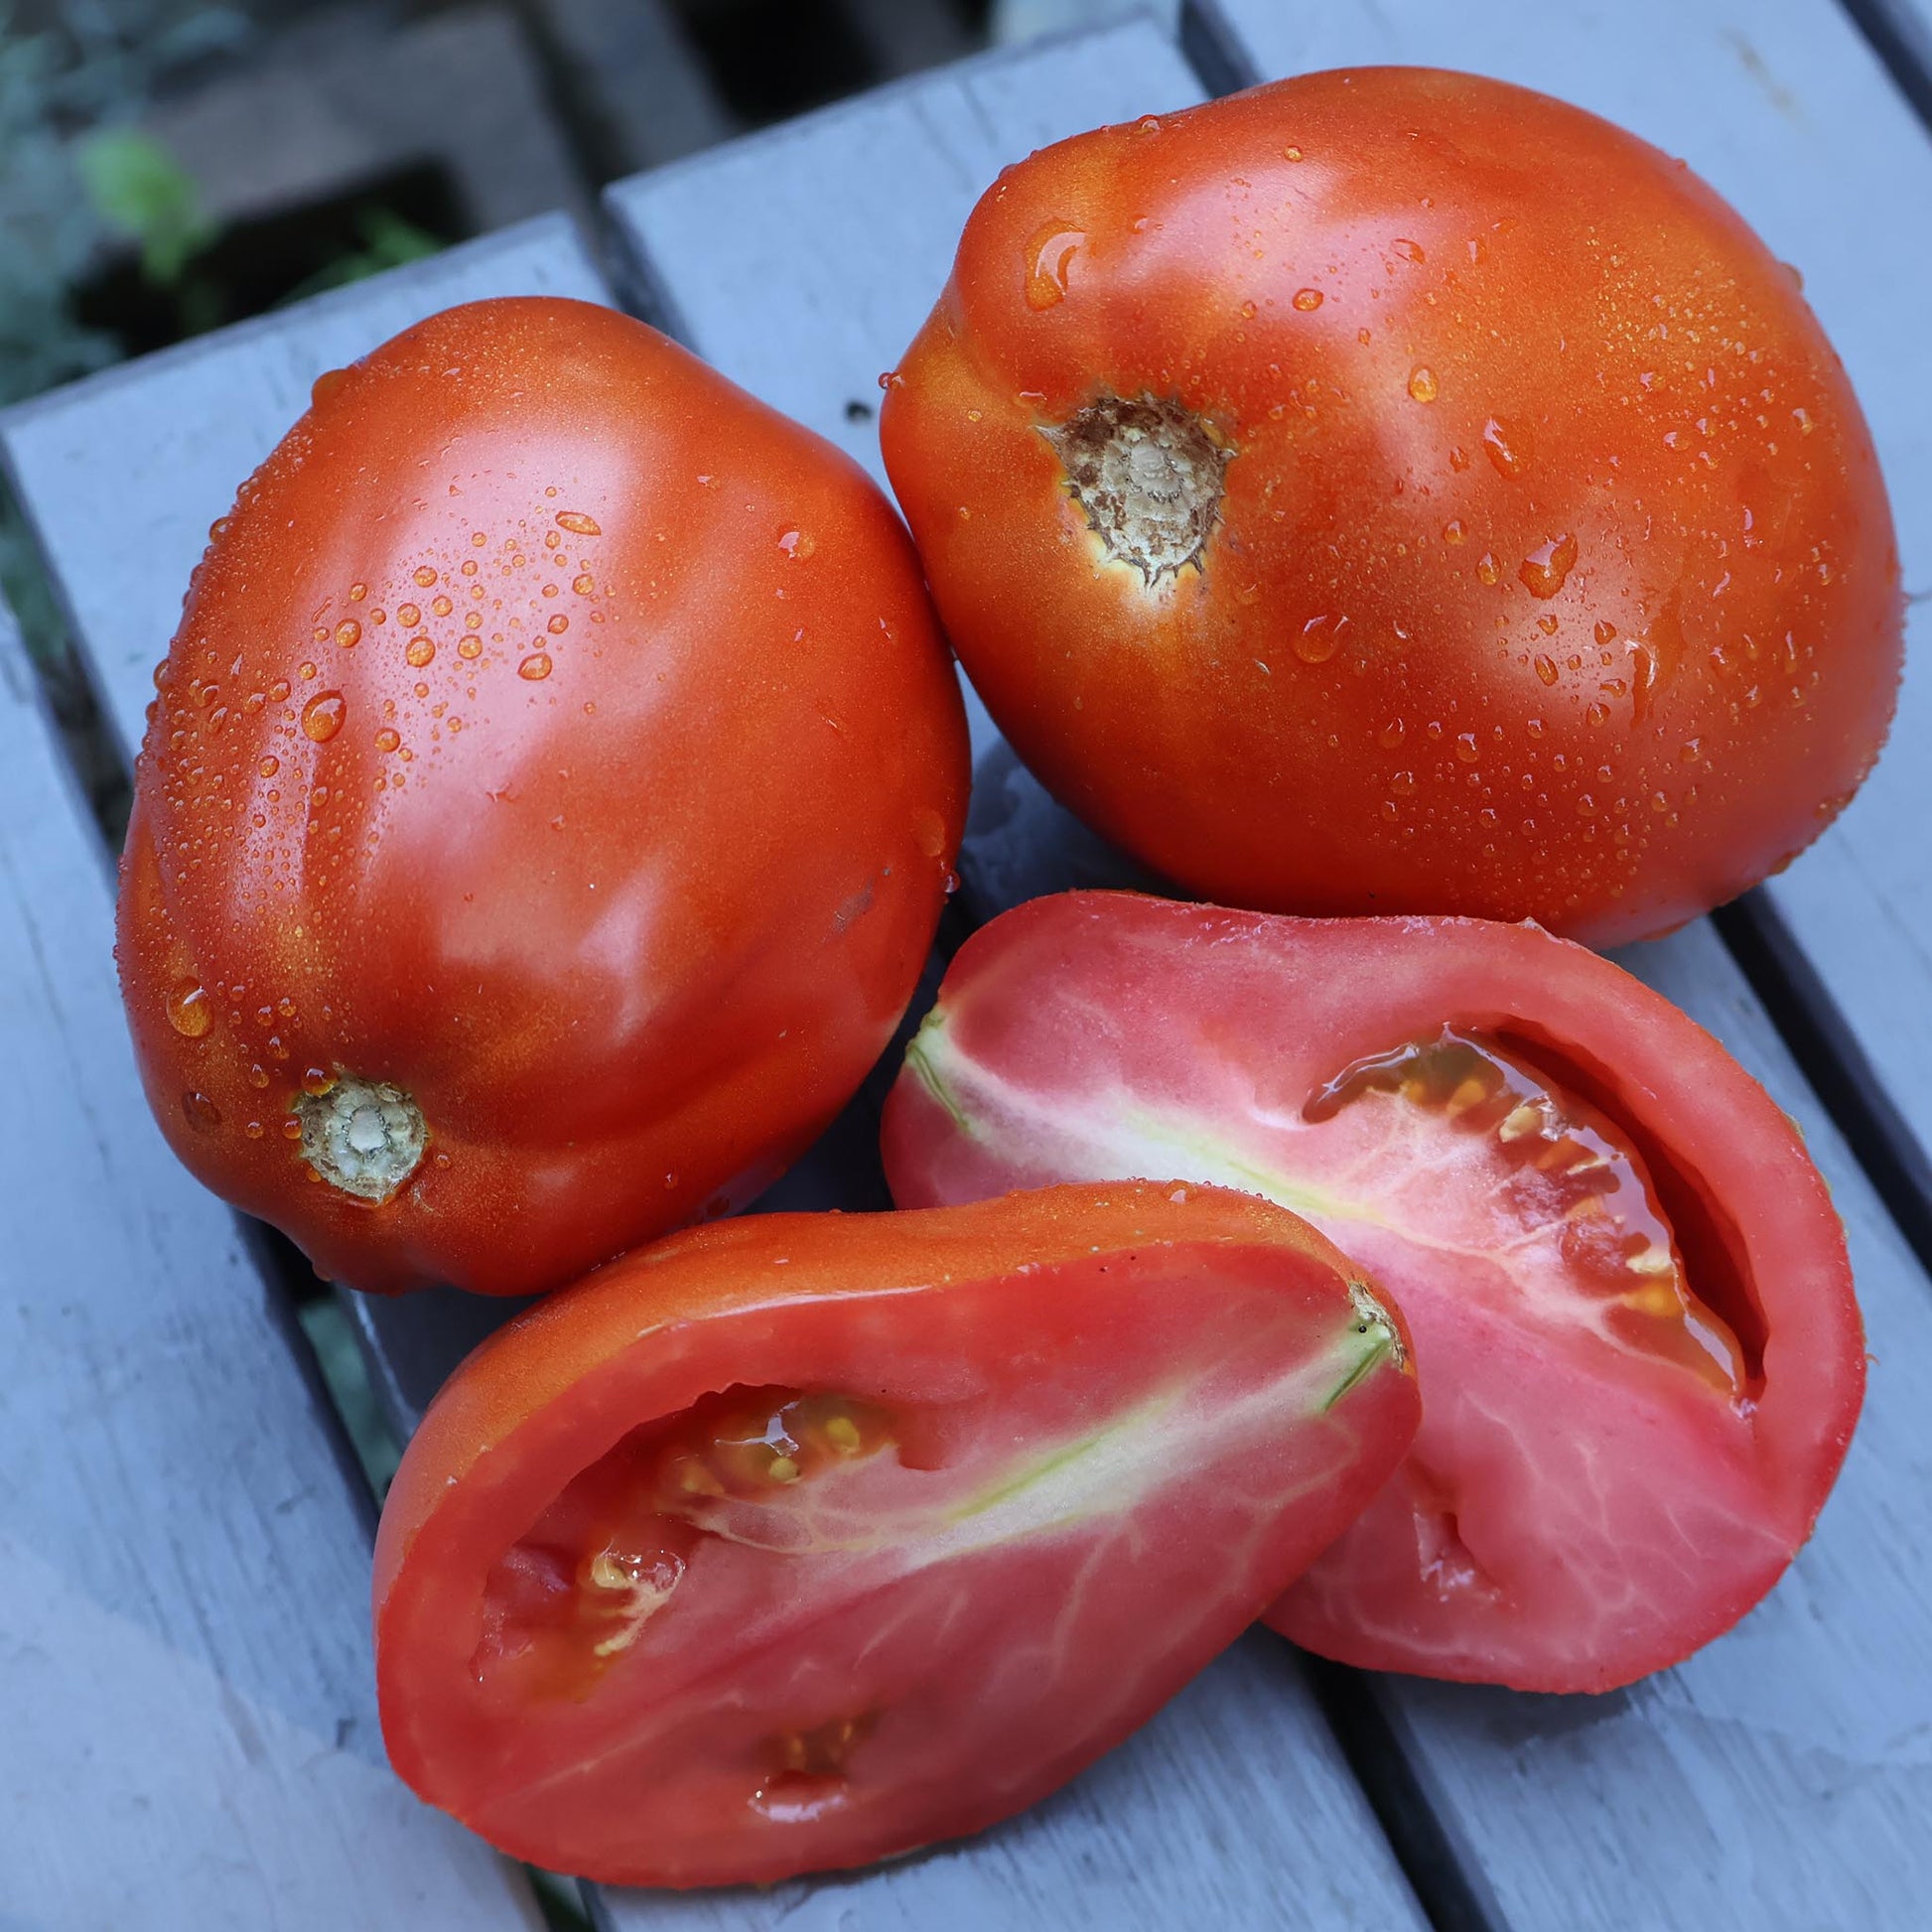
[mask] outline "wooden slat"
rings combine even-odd
[[[1115,30],[966,63],[612,188],[607,201],[650,308],[727,374],[847,448],[879,474],[874,411],[878,373],[892,365],[940,290],[965,213],[1007,160],[1092,124],[1170,109],[1200,97],[1197,83],[1168,40],[1141,20]],[[806,1925],[865,1932],[947,1926],[1042,1926],[1156,1932],[1186,1918],[1205,1925],[1419,1926],[1415,1903],[1295,1661],[1270,1639],[1251,1635],[1151,1725],[1055,1799],[980,1840],[863,1876],[691,1901],[609,1891],[598,1901],[602,1924],[617,1932],[685,1924],[732,1932]],[[1094,868],[1117,862],[1049,805],[990,734],[982,738],[973,847],[961,860],[979,905],[1023,874],[1026,859],[999,840],[1024,820],[1027,838],[1063,839]],[[794,1204],[853,1204],[848,1189],[877,1185],[872,1120],[845,1162],[788,1181]],[[1056,846],[1041,876],[1061,884],[1070,861]],[[973,871],[983,843],[999,882]]]
[[[1390,1677],[1379,1692],[1454,1844],[1514,1927],[1917,1924],[1932,1859],[1920,1822],[1932,1797],[1932,1657],[1922,1635],[1932,1574],[1926,1512],[1932,1466],[1919,1390],[1932,1368],[1932,1288],[1707,920],[1670,939],[1627,951],[1623,960],[1717,1034],[1800,1123],[1846,1220],[1874,1361],[1866,1412],[1840,1486],[1794,1572],[1741,1627],[1682,1667],[1605,1700],[1542,1699]],[[1883,304],[1842,238],[1868,217],[1894,236],[1913,231],[1895,194],[1932,175],[1878,69],[1828,5],[1728,12],[1713,0],[1561,15],[1524,1],[1447,14],[1416,0],[1359,0],[1314,11],[1225,0],[1195,8],[1194,31],[1264,73],[1392,61],[1473,68],[1578,99],[1691,159],[1796,261],[1847,357],[1886,454],[1908,555],[1929,566],[1925,517],[1927,412],[1895,360],[1927,305],[1903,300],[1897,283],[1927,287],[1924,263],[1903,265]],[[1774,888],[1794,923],[1892,814],[1895,842],[1918,820],[1897,816],[1899,790],[1924,784],[1928,679],[1909,690],[1897,746],[1857,817]],[[1836,961],[1866,955],[1869,975],[1895,975],[1884,996],[1923,1015],[1932,986],[1916,940],[1875,930],[1887,910],[1876,891],[1840,897]],[[1892,844],[1900,874],[1932,863]]]
[[[376,1724],[368,1634],[368,1520],[343,1463],[337,1430],[299,1366],[286,1319],[244,1247],[236,1220],[182,1173],[152,1124],[132,1063],[110,957],[110,893],[99,843],[38,713],[33,675],[10,620],[0,609],[0,1035],[7,1043],[7,1103],[0,1114],[0,1803],[5,1924],[23,1927],[139,1927],[169,1932],[408,1924],[529,1929],[539,1923],[521,1878],[445,1819],[420,1807],[387,1770]]]
[[[1830,0],[1631,0],[1630,5],[1551,8],[1539,0],[1494,0],[1480,7],[1442,7],[1433,0],[1341,0],[1315,8],[1259,0],[1201,0],[1189,9],[1189,35],[1227,64],[1226,83],[1333,67],[1392,62],[1464,68],[1541,88],[1608,116],[1685,160],[1738,207],[1778,255],[1802,269],[1806,294],[1842,355],[1870,421],[1893,499],[1910,608],[1906,680],[1890,747],[1859,798],[1811,851],[1763,889],[1763,898],[1810,964],[1809,982],[1833,1009],[1818,1016],[1821,1041],[1846,1041],[1849,1084],[1875,1090],[1863,1110],[1873,1136],[1902,1131],[1913,1143],[1890,1154],[1887,1165],[1916,1195],[1917,1226],[1932,1224],[1932,843],[1922,831],[1932,817],[1932,418],[1925,369],[1932,311],[1932,140],[1845,10]],[[1932,104],[1923,67],[1932,39],[1918,0],[1855,0],[1855,10],[1890,27],[1894,49],[1918,50],[1919,99]]]

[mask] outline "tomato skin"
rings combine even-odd
[[[1581,110],[1500,82],[1415,69],[1305,75],[1189,111],[1081,135],[1009,168],[971,215],[947,289],[893,378],[881,420],[884,455],[955,649],[1016,751],[1062,801],[1147,864],[1209,899],[1291,913],[1450,912],[1539,922],[1599,946],[1659,933],[1725,899],[1796,856],[1852,796],[1884,741],[1902,664],[1902,602],[1892,518],[1858,399],[1789,272],[1684,165]],[[1105,396],[1176,400],[1235,452],[1199,564],[1156,580],[1105,555],[1043,431]]]
[[[1393,1310],[1373,1339],[1348,1287],[1358,1271],[1294,1215],[1218,1188],[1069,1187],[923,1214],[751,1216],[668,1238],[546,1300],[482,1346],[441,1392],[409,1447],[385,1506],[375,1551],[374,1611],[383,1735],[404,1780],[515,1855],[612,1882],[681,1885],[757,1881],[864,1862],[982,1828],[1049,1791],[1127,1733],[1233,1637],[1369,1497],[1408,1447],[1420,1408]],[[895,1420],[905,1459],[881,1477],[901,1495],[938,1485],[922,1523],[940,1536],[1049,1486],[1100,1444],[1107,1489],[942,1560],[843,1568],[841,1551],[704,1538],[629,1654],[560,1694],[517,1678],[518,1654],[492,1648],[486,1600],[507,1549],[541,1543],[556,1499],[639,1431],[721,1389],[776,1384],[861,1398]],[[838,1797],[817,1818],[760,1807],[769,1732],[821,1734],[844,1716],[859,1738]],[[1283,1394],[1311,1358],[1325,1365],[1300,1400]],[[1133,1463],[1134,1427],[1153,1429],[1152,1456]],[[810,1511],[810,1474],[783,1494]],[[866,1520],[830,1507],[848,1540]],[[932,1425],[923,1440],[900,1424],[910,1412]]]
[[[1061,1180],[1124,1176],[1146,1166],[1268,1193],[1311,1219],[1399,1298],[1415,1332],[1426,1417],[1406,1468],[1268,1615],[1295,1641],[1350,1664],[1548,1691],[1606,1690],[1679,1660],[1731,1625],[1771,1587],[1808,1536],[1843,1461],[1863,1394],[1864,1346],[1842,1230],[1823,1182],[1776,1104],[1700,1027],[1613,964],[1534,928],[1447,918],[1315,921],[1233,912],[1121,894],[1074,894],[1029,902],[984,927],[958,954],[887,1107],[883,1151],[896,1201],[912,1208]],[[1750,1368],[1740,1399],[1720,1397],[1693,1375],[1615,1346],[1553,1269],[1521,1278],[1442,1225],[1416,1227],[1413,1188],[1452,1172],[1453,1134],[1317,1155],[1336,1073],[1448,1025],[1498,1037],[1621,1127],[1645,1166],[1691,1287],[1731,1322]]]
[[[850,461],[635,321],[582,302],[516,298],[437,315],[317,385],[316,401],[214,528],[157,685],[122,874],[118,949],[127,1011],[151,1104],[177,1154],[211,1188],[291,1234],[325,1276],[385,1293],[445,1281],[489,1294],[541,1291],[665,1228],[746,1202],[813,1139],[878,1057],[915,982],[940,910],[969,781],[963,708],[910,546],[885,498]],[[296,1109],[342,1071],[402,1089],[421,1107],[428,1145],[402,1188],[381,1203],[311,1178]]]

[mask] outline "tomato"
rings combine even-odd
[[[1420,1409],[1398,1320],[1345,1259],[1293,1215],[1220,1189],[1131,1186],[1057,1188],[987,1204],[912,1214],[754,1216],[671,1238],[538,1305],[475,1353],[436,1400],[403,1459],[378,1531],[374,1595],[380,1714],[392,1762],[413,1788],[517,1857],[612,1882],[679,1885],[756,1881],[863,1863],[985,1827],[1054,1788],[1152,1715],[1337,1533],[1401,1459]]]
[[[967,742],[957,685],[902,527],[856,466],[640,324],[582,302],[519,298],[436,315],[316,387],[314,404],[215,526],[157,684],[123,870],[118,948],[128,1015],[150,1101],[175,1151],[209,1187],[290,1233],[325,1276],[385,1292],[445,1281],[490,1294],[542,1290],[662,1229],[746,1202],[816,1135],[880,1054],[916,982],[943,900],[967,795]]]
[[[1604,1690],[1676,1661],[1730,1626],[1770,1588],[1809,1534],[1844,1457],[1863,1395],[1864,1348],[1841,1225],[1793,1127],[1759,1086],[1697,1025],[1613,964],[1535,928],[1455,919],[1312,921],[1225,911],[1129,895],[1073,894],[1029,903],[988,925],[959,952],[887,1106],[884,1153],[896,1200],[912,1207],[1062,1180],[1170,1173],[1258,1191],[1311,1220],[1394,1294],[1413,1327],[1426,1413],[1411,1455],[1388,1488],[1270,1613],[1269,1622],[1311,1649],[1352,1664],[1550,1691]]]
[[[1789,272],[1683,164],[1578,109],[1495,81],[1389,68],[1305,76],[1182,113],[1078,136],[1009,169],[971,215],[946,292],[893,378],[882,416],[883,451],[954,647],[1014,748],[1062,801],[1158,872],[1219,901],[1290,912],[1452,912],[1540,922],[1600,944],[1660,932],[1726,898],[1795,856],[1852,795],[1882,744],[1902,663],[1902,601],[1892,524],[1869,437],[1849,382]]]

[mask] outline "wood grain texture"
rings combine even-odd
[[[335,1428],[309,1384],[234,1218],[183,1173],[152,1124],[135,1072],[114,983],[104,855],[38,714],[33,675],[8,617],[0,614],[0,1036],[7,1044],[8,1092],[0,1122],[0,1923],[43,1932],[137,1926],[157,1932],[449,1925],[532,1929],[538,1922],[520,1875],[407,1793],[388,1771],[377,1730],[368,1638],[368,1522],[343,1467]]]
[[[1777,254],[1802,270],[1807,296],[1843,357],[1874,432],[1893,501],[1909,607],[1907,672],[1891,743],[1869,782],[1837,824],[1764,893],[1805,953],[1860,1050],[1859,1078],[1877,1078],[1919,1147],[1901,1167],[1924,1188],[1932,1127],[1932,846],[1921,830],[1932,818],[1932,412],[1925,375],[1927,331],[1932,328],[1932,252],[1925,209],[1932,207],[1932,140],[1845,10],[1828,0],[1642,0],[1642,5],[1550,7],[1541,0],[1489,0],[1481,7],[1444,7],[1431,0],[1340,0],[1316,8],[1275,0],[1199,0],[1190,10],[1190,38],[1232,57],[1233,80],[1389,61],[1469,69],[1539,88],[1602,113],[1684,160],[1738,207]],[[1881,0],[1908,43],[1927,49],[1926,7]]]
[[[963,64],[614,188],[608,202],[640,288],[658,316],[725,373],[843,445],[877,472],[876,375],[895,360],[939,293],[966,213],[1003,165],[1035,146],[1101,122],[1179,106],[1199,91],[1167,39],[1143,22]],[[1167,1932],[1179,1917],[1214,1926],[1409,1927],[1421,1924],[1413,1899],[1287,1648],[1260,1634],[1246,1638],[1154,1723],[1056,1798],[982,1839],[861,1876],[694,1899],[607,1891],[597,1907],[611,1932],[688,1925],[716,1932],[877,1932],[958,1926]],[[1043,796],[990,733],[981,738],[975,827],[960,865],[972,912],[983,916],[1020,877],[1063,884],[1068,853],[1098,867],[1117,862]],[[820,1173],[787,1176],[790,1204],[833,1204],[837,1188],[866,1184],[855,1151]],[[1046,850],[1035,872],[1009,835]],[[870,1121],[863,1134],[868,1173],[876,1163]],[[992,871],[975,885],[981,848]]]
[[[1380,1695],[1464,1858],[1487,1883],[1506,1922],[1519,1927],[1905,1926],[1921,1922],[1932,1858],[1919,1822],[1932,1798],[1932,1544],[1922,1526],[1932,1460],[1917,1384],[1932,1368],[1932,1290],[1707,920],[1669,939],[1627,951],[1623,961],[1716,1033],[1800,1123],[1846,1220],[1874,1361],[1866,1411],[1840,1486],[1791,1576],[1738,1629],[1679,1669],[1602,1700],[1535,1698],[1390,1677]],[[1216,0],[1218,41],[1264,73],[1390,61],[1477,68],[1583,101],[1689,158],[1803,267],[1822,316],[1844,347],[1886,456],[1909,557],[1932,565],[1910,511],[1931,484],[1925,408],[1904,377],[1926,304],[1871,300],[1869,220],[1908,231],[1898,191],[1932,181],[1932,151],[1899,113],[1881,72],[1829,5],[1727,11],[1711,0],[1654,9],[1562,13],[1515,3],[1446,14],[1414,0],[1362,0],[1321,10]],[[1927,956],[1896,932],[1897,899],[1928,862],[1921,844],[1905,852],[1900,786],[1924,785],[1929,682],[1918,681],[1880,776],[1838,832],[1774,887],[1781,909],[1810,905],[1804,943],[1849,1009],[1860,994],[1850,961],[1926,1027]],[[1888,845],[1888,874],[1863,895],[1843,884],[1849,855]],[[1821,953],[1814,926],[1825,899],[1841,926]],[[1917,262],[1902,271],[1907,286],[1932,286]]]
[[[89,378],[0,415],[0,450],[129,762],[141,739],[153,667],[167,651],[191,570],[203,552],[210,523],[230,507],[236,490],[307,407],[314,378],[366,352],[417,320],[457,303],[515,292],[609,299],[571,223],[551,215]]]

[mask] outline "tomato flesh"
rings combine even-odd
[[[1308,1646],[1356,1664],[1550,1690],[1605,1689],[1677,1659],[1728,1626],[1770,1587],[1806,1537],[1840,1464],[1863,1387],[1862,1339],[1840,1228],[1796,1135],[1759,1088],[1689,1021],[1595,955],[1537,931],[1456,920],[1320,922],[1233,914],[1123,895],[1066,895],[995,920],[957,958],[888,1106],[885,1153],[896,1199],[916,1206],[1059,1180],[1171,1173],[1255,1191],[1295,1209],[1393,1291],[1414,1327],[1426,1408],[1414,1450],[1387,1489],[1270,1613],[1269,1621]]]
[[[1397,1317],[1340,1255],[1291,1214],[1219,1190],[1174,1185],[1062,1189],[933,1213],[864,1217],[762,1216],[686,1236],[614,1265],[504,1330],[463,1368],[418,1433],[386,1509],[378,1550],[377,1641],[384,1729],[396,1767],[419,1790],[515,1855],[610,1881],[682,1885],[759,1880],[872,1860],[990,1824],[1054,1787],[1145,1719],[1336,1537],[1401,1459],[1419,1413]]]

